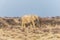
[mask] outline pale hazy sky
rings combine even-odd
[[[35,14],[40,16],[44,16],[42,17],[47,16],[60,16],[60,0],[0,0],[0,16],[20,16],[28,14]]]

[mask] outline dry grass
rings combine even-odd
[[[15,18],[17,17],[11,18],[6,17],[8,18],[0,18],[0,40],[60,40],[60,18],[59,17],[45,18],[41,18],[37,16],[31,15],[33,16],[28,15],[30,16],[24,16],[20,18],[20,17]]]

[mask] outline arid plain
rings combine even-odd
[[[21,17],[0,17],[0,40],[60,40],[60,17],[59,16],[53,17],[44,17],[44,18],[34,15],[25,15]]]

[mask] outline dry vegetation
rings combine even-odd
[[[48,18],[50,17],[46,18],[42,18],[38,16],[34,15],[29,15],[27,16],[26,14],[25,16],[19,17],[9,17],[1,18],[0,16],[0,40],[60,40],[60,17],[59,16],[55,17],[52,17]]]

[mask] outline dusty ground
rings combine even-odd
[[[4,18],[0,18],[0,40],[60,40],[60,17],[58,16],[59,17],[46,18],[41,18],[37,16],[33,16],[32,14],[32,16],[30,15],[28,16],[23,16],[22,18],[18,17],[13,17],[15,18],[9,17],[11,18],[8,17]]]
[[[3,28],[5,29],[0,29],[0,40],[60,40],[60,28],[53,28],[49,29],[48,27],[48,29],[44,28],[46,29],[42,29],[40,30],[39,28],[31,29],[25,28],[27,29],[22,29],[18,28],[20,29],[16,28],[9,29],[7,28],[8,29]]]

